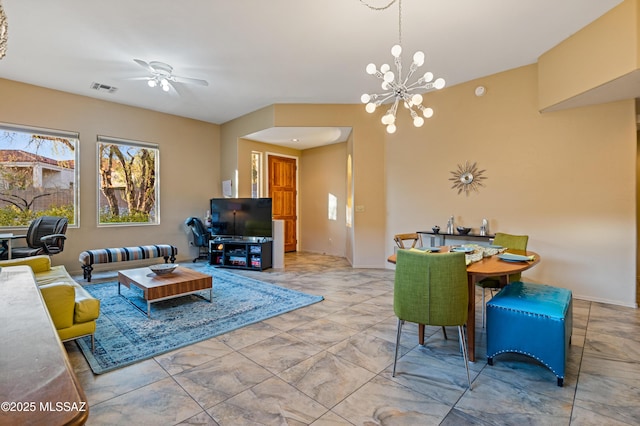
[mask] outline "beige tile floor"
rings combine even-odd
[[[64,344],[90,404],[89,425],[164,425],[187,424],[218,425],[498,425],[640,425],[640,310],[578,300],[574,301],[573,336],[565,387],[557,387],[554,374],[529,358],[506,354],[496,358],[494,366],[487,366],[485,336],[477,309],[477,362],[470,365],[474,388],[469,392],[455,328],[448,330],[449,340],[444,340],[440,328],[430,327],[425,347],[417,345],[417,326],[405,326],[397,377],[391,377],[397,322],[392,309],[393,270],[351,268],[344,259],[307,253],[286,254],[284,270],[248,271],[239,272],[268,282],[325,297],[324,301],[110,373],[94,376],[74,342]]]

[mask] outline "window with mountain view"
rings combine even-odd
[[[70,226],[77,226],[78,222],[78,137],[77,133],[6,124],[0,124],[0,227],[26,227],[35,218],[46,215],[67,217]]]
[[[159,224],[159,150],[157,145],[119,139],[103,136],[98,136],[99,191],[98,198],[99,225],[146,224]]]

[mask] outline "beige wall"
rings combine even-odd
[[[386,263],[385,251],[386,235],[386,211],[384,142],[385,134],[376,123],[380,122],[379,114],[369,115],[361,105],[338,105],[282,104],[275,106],[275,126],[303,126],[316,127],[329,126],[352,127],[352,135],[346,150],[351,153],[353,162],[353,194],[355,207],[359,207],[354,213],[354,227],[348,232],[347,257],[354,267],[385,267]],[[305,229],[316,224],[305,223]],[[341,203],[339,209],[345,208]]]
[[[379,128],[370,124],[379,119],[368,114],[358,105],[279,104],[255,112],[223,124],[221,133],[224,150],[235,153],[235,159],[240,145],[238,141],[245,135],[271,127],[286,127],[290,126],[315,127],[331,126],[352,127],[353,131],[347,150],[351,150],[353,161],[353,191],[355,204],[362,207],[361,211],[354,214],[354,227],[347,234],[347,257],[355,267],[384,267],[386,263],[385,259],[385,233],[384,152],[383,147],[384,137]],[[311,232],[323,225],[307,221],[305,217],[300,217],[299,237],[304,241],[307,230]],[[326,195],[301,190],[299,198],[307,203],[324,202]],[[222,164],[223,174],[230,175],[237,164]],[[338,208],[344,210],[344,200]],[[353,140],[360,140],[361,144],[355,144]],[[346,169],[346,160],[344,165],[343,174]],[[230,158],[223,154],[224,159]]]
[[[543,110],[596,89],[600,91],[610,83],[612,89],[628,78],[633,91],[637,93],[637,77],[632,76],[640,66],[640,44],[639,40],[640,0],[627,0],[622,3],[598,19],[541,56],[539,60],[539,109]]]
[[[230,121],[221,125],[220,136],[221,149],[220,156],[220,171],[221,180],[232,180],[232,191],[234,196],[240,196],[238,190],[238,183],[235,178],[240,176],[240,172],[237,170],[239,162],[238,151],[240,138],[250,134],[273,126],[273,106],[270,106]]]
[[[437,224],[444,229],[448,217],[453,213],[458,224],[478,229],[483,218],[489,219],[491,232],[497,231],[530,235],[529,248],[540,253],[543,262],[523,275],[529,280],[569,288],[578,297],[632,306],[635,302],[635,180],[636,137],[634,100],[544,114],[537,111],[537,65],[530,65],[446,89],[428,97],[437,115],[421,129],[414,129],[406,119],[400,122],[396,135],[388,139],[386,156],[388,205],[387,253],[392,254],[391,236],[396,233],[430,228]],[[451,189],[450,172],[467,160],[486,170],[485,187],[467,197]],[[484,85],[488,89],[484,97],[475,97],[474,87]]]
[[[303,222],[300,244],[302,250],[338,256],[346,257],[347,243],[347,231],[345,213],[347,186],[347,157],[346,142],[305,150],[304,149],[300,166],[300,192],[301,196],[300,209],[300,216]],[[328,220],[328,196],[330,192],[338,199],[337,220]]]
[[[179,260],[189,259],[195,256],[196,251],[188,246],[191,237],[185,231],[184,222],[186,218],[193,215],[203,217],[207,208],[207,201],[220,187],[219,155],[220,151],[219,126],[202,122],[42,88],[0,79],[0,91],[3,100],[0,104],[0,122],[11,123],[80,132],[80,227],[68,230],[65,251],[53,258],[54,264],[64,264],[71,273],[80,272],[79,253],[85,249],[159,243],[175,244],[179,250]],[[134,140],[156,143],[160,146],[160,206],[161,224],[157,226],[134,226],[98,228],[96,215],[97,183],[96,135],[105,135]],[[25,233],[16,229],[13,233]]]
[[[274,125],[321,126],[353,126],[345,155],[352,154],[354,165],[354,206],[363,206],[364,211],[354,213],[354,229],[346,229],[346,257],[353,247],[353,266],[389,267],[385,258],[393,252],[392,236],[396,233],[427,229],[436,224],[444,226],[449,215],[455,214],[457,223],[478,228],[483,217],[489,219],[491,231],[530,234],[530,248],[543,256],[543,261],[524,276],[530,280],[571,288],[577,297],[632,306],[635,302],[635,161],[636,153],[635,108],[632,100],[543,114],[538,113],[538,78],[536,65],[530,65],[429,94],[426,101],[435,108],[437,114],[420,129],[413,128],[406,114],[399,113],[397,134],[387,135],[377,116],[364,113],[361,105],[275,105]],[[467,197],[451,189],[450,172],[467,160],[486,170],[485,187]],[[306,242],[307,232],[322,241],[323,217],[315,218],[302,209],[302,239]],[[303,185],[302,198],[310,192],[323,192],[310,205],[324,203],[324,189],[315,189]],[[488,88],[485,97],[475,97],[474,88],[481,84]],[[302,169],[303,183],[310,175]],[[304,150],[302,164],[307,165]]]

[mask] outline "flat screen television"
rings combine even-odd
[[[214,198],[210,200],[210,209],[212,224],[212,234],[219,236],[256,237],[272,237],[272,198]]]

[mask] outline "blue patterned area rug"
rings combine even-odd
[[[323,300],[322,296],[310,295],[270,284],[211,267],[198,270],[213,275],[213,303],[208,303],[209,290],[198,293],[151,304],[151,319],[118,294],[118,282],[87,285],[85,287],[92,295],[101,300],[101,314],[97,321],[97,329],[95,335],[95,352],[91,353],[91,338],[87,337],[76,340],[94,374],[100,374],[119,368],[246,326]],[[146,312],[146,304],[138,288],[121,286],[121,293]]]

